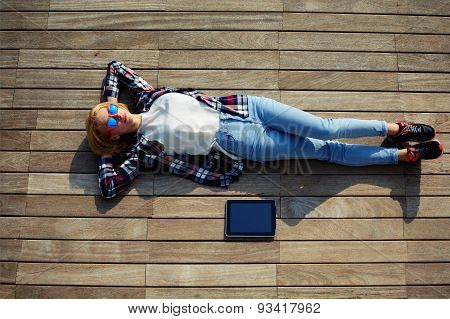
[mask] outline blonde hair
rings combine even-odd
[[[103,108],[107,108],[112,102],[103,102],[93,107],[87,117],[85,122],[87,137],[88,142],[93,153],[100,156],[104,154],[118,154],[124,151],[128,146],[127,140],[121,137],[117,140],[110,140],[110,136],[99,131],[96,120],[96,115],[99,110]],[[122,103],[113,103],[120,108],[128,111],[127,105]]]

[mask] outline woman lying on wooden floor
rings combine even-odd
[[[443,154],[443,145],[435,139],[436,131],[430,125],[401,122],[391,123],[375,120],[342,119],[322,118],[265,97],[246,95],[235,95],[220,97],[211,97],[192,89],[154,88],[132,70],[115,60],[109,63],[103,90],[108,102],[101,103],[92,108],[86,120],[87,137],[92,151],[99,156],[99,184],[102,196],[108,198],[116,196],[138,175],[139,167],[154,167],[158,165],[168,168],[170,173],[181,175],[202,184],[228,187],[231,182],[237,181],[244,168],[244,159],[262,162],[267,161],[291,159],[315,159],[352,166],[395,164],[399,161],[414,162],[423,159],[435,159]],[[330,139],[364,137],[388,135],[386,147],[342,143]],[[126,105],[118,102],[118,81],[126,84],[134,96],[136,104],[132,114]],[[207,159],[200,165],[194,164],[187,159],[189,155],[204,155]],[[112,155],[127,154],[124,162],[114,169]],[[222,157],[229,165],[222,173],[216,165]],[[414,141],[420,143],[399,149],[405,141]]]

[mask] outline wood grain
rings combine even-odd
[[[3,299],[15,299],[16,287],[17,286],[11,285],[0,285],[0,298]]]
[[[25,212],[26,200],[26,195],[8,195],[0,194],[0,215],[2,215],[23,214]]]
[[[450,284],[450,263],[406,263],[406,283],[410,285],[439,284]]]
[[[358,287],[355,286],[351,287],[278,287],[278,298],[283,299],[326,299],[330,298],[333,299],[394,299],[407,298],[407,287],[403,286],[384,286]]]
[[[24,49],[20,51],[20,57],[18,65],[21,68],[31,68],[37,65],[41,68],[49,68],[54,69],[63,68],[86,69],[106,69],[108,63],[113,60],[117,60],[122,62],[126,65],[132,65],[134,69],[145,68],[158,68],[158,61],[159,51],[153,50],[34,50]]]
[[[450,50],[450,37],[447,35],[430,35],[408,34],[395,34],[396,52],[409,52],[448,53]]]
[[[306,219],[302,220],[298,219],[291,219],[287,220],[277,220],[276,240],[368,240],[394,240],[403,238],[403,221],[400,219],[343,219],[339,220],[327,219]]]
[[[438,72],[449,72],[450,68],[450,54],[413,54],[399,53],[398,56],[398,65],[399,71]]]
[[[438,219],[416,219],[404,225],[404,234],[405,238],[410,239],[450,239],[450,218],[440,218]]]
[[[29,149],[36,151],[91,151],[87,141],[86,136],[86,132],[82,131],[32,131],[29,138],[32,142],[29,142]]]
[[[450,241],[431,240],[433,241],[407,241],[407,256],[409,262],[446,262],[450,261]]]
[[[14,284],[16,281],[16,273],[18,265],[14,262],[0,262],[0,283],[4,284],[6,283],[10,283]]]
[[[3,30],[21,30],[25,29],[32,30],[45,30],[47,29],[49,13],[47,12],[0,12],[0,22],[1,20],[0,29]]]
[[[426,91],[449,92],[450,82],[450,76],[445,73],[398,73],[399,90],[404,91]]]
[[[362,91],[366,90],[375,91],[397,91],[397,77],[395,73],[380,72],[374,73],[370,72],[318,71],[280,71],[279,74],[280,78],[279,87],[283,90],[347,90]]]
[[[158,265],[147,265],[146,274],[146,286],[169,286],[180,287],[199,286],[203,287],[220,286],[272,286],[276,285],[276,265],[258,265],[254,264],[238,265]]]
[[[0,193],[19,194],[28,192],[28,178],[29,178],[27,173],[0,173]]]
[[[365,34],[359,33],[318,32],[281,32],[279,34],[279,50],[313,50],[336,51],[376,51],[395,52],[395,37],[391,34],[385,34],[369,33]]]
[[[17,287],[17,299],[61,299],[62,297],[70,299],[145,299],[145,288],[114,287],[87,287],[65,286],[43,286],[21,285]]]
[[[0,150],[13,151],[29,151],[30,147],[31,133],[30,131],[8,130],[0,130]]]
[[[280,260],[280,251],[278,242],[255,242],[251,243],[229,242],[151,242],[149,245],[149,263],[169,263],[173,264],[182,263],[223,263],[227,264],[244,263],[278,263]]]
[[[80,239],[103,240],[141,240],[146,238],[147,230],[146,219],[130,218],[121,219],[105,218],[97,218],[93,219],[87,218],[59,218],[55,217],[51,218],[45,217],[1,217],[8,224],[16,224],[19,229],[19,234],[12,234],[11,238],[49,239]]]
[[[273,287],[250,287],[228,288],[222,287],[224,288],[146,288],[146,298],[151,299],[158,299],[162,298],[166,299],[212,299],[234,299],[238,298],[253,299],[277,299],[277,288]]]
[[[107,49],[116,50],[123,49],[127,50],[131,47],[137,50],[150,49],[158,49],[159,32],[131,30],[133,31],[0,31],[0,48],[40,49],[96,49],[94,50]]]
[[[280,69],[287,70],[295,69],[304,70],[343,70],[366,71],[397,71],[397,58],[396,54],[390,53],[361,53],[339,52],[298,51],[280,51]]]
[[[363,14],[339,14],[317,13],[283,13],[283,30],[302,31],[326,31],[349,32],[369,32],[392,33],[410,33],[433,34],[446,34],[450,32],[449,17],[444,17],[424,16],[418,17],[402,15],[385,15]],[[50,27],[51,15],[48,22]]]
[[[450,296],[450,287],[448,286],[407,286],[407,294],[408,298],[417,299],[431,299],[429,298],[438,299],[444,299],[442,298],[448,299]]]
[[[386,285],[405,285],[405,264],[401,263],[391,264],[384,264],[379,264],[289,264],[283,264],[277,265],[277,286],[338,286],[342,285],[355,286]]]
[[[14,90],[12,89],[0,89],[0,108],[12,108],[13,104],[14,94]]]
[[[400,241],[359,241],[355,242],[347,241],[303,241],[299,242],[293,241],[288,241],[284,242],[280,242],[280,263],[346,263],[369,262],[407,262],[407,243]]]
[[[0,51],[0,68],[17,68],[18,64],[19,50],[4,50]]]
[[[139,30],[180,30],[184,29],[207,30],[280,30],[282,25],[282,15],[279,13],[257,13],[237,12],[233,13],[219,12],[198,12],[194,13],[186,12],[149,12],[144,15],[138,15],[134,12],[110,12],[106,13],[102,12],[50,12],[48,18],[48,30],[78,29],[83,30],[93,29],[98,30],[128,30],[131,22]],[[16,26],[12,22],[7,25]]]
[[[3,0],[0,4],[0,10],[3,11],[13,11],[11,10],[18,11],[47,11],[49,10],[50,0],[35,0],[31,1],[23,0]]]
[[[66,264],[62,263],[58,264],[44,263],[19,263],[17,273],[17,284],[57,285],[85,285],[108,286],[112,285],[117,286],[145,286],[145,265],[121,264]]]
[[[403,197],[281,197],[281,218],[293,218],[365,218],[402,217],[406,208],[406,199]]]
[[[29,152],[0,152],[0,171],[5,172],[27,172],[29,164]]]

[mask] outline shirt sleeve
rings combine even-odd
[[[109,63],[105,79],[103,86],[103,95],[106,97],[113,97],[118,98],[119,91],[118,86],[119,81],[125,84],[133,94],[133,96],[144,91],[151,91],[155,89],[151,86],[141,77],[135,72],[120,62],[114,60]]]
[[[121,165],[115,169],[112,158],[100,158],[98,162],[98,181],[102,197],[107,198],[111,198],[115,196],[126,189],[130,182],[138,176],[139,170],[139,165],[140,161],[143,161],[144,151],[143,153],[144,144],[147,141],[141,139],[132,149],[129,155]]]

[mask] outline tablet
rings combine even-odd
[[[276,211],[275,200],[228,200],[226,203],[226,209],[225,232],[226,237],[275,237],[276,221]]]

